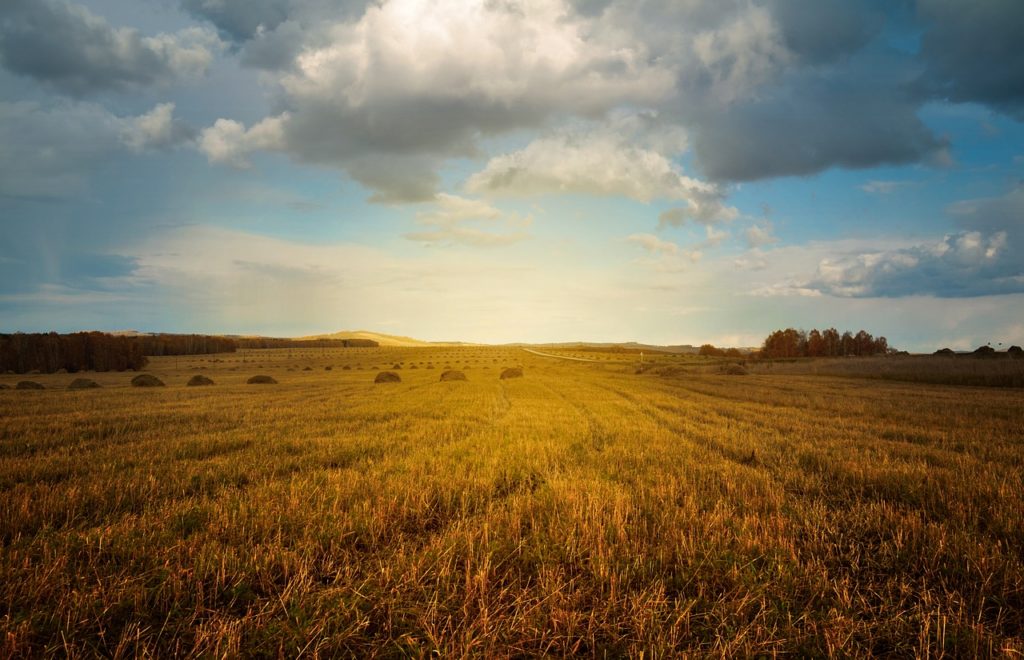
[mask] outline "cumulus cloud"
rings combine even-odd
[[[114,27],[82,6],[59,0],[6,0],[0,7],[0,62],[12,73],[33,78],[63,93],[79,97],[101,91],[131,89],[204,74],[220,46],[215,33],[207,29],[192,28],[173,34],[161,34],[151,37],[143,36],[136,29]]]
[[[677,127],[665,124],[655,115],[624,115],[599,126],[574,126],[534,140],[522,149],[490,158],[484,168],[468,178],[466,189],[473,193],[495,197],[524,197],[553,194],[574,194],[623,197],[646,203],[656,200],[676,201],[683,204],[659,214],[659,227],[684,225],[687,221],[708,225],[732,221],[740,215],[737,209],[725,203],[726,193],[721,187],[687,176],[673,158],[686,149],[686,134]]]
[[[726,204],[724,191],[716,187],[711,187],[707,190],[694,191],[686,201],[686,205],[669,209],[659,214],[658,219],[658,227],[662,228],[670,226],[679,227],[691,222],[703,225],[709,228],[713,225],[730,222],[739,217],[739,210]]]
[[[283,148],[285,143],[284,132],[284,125],[288,120],[288,114],[273,117],[269,117],[247,128],[242,123],[228,119],[218,119],[213,126],[205,129],[200,133],[197,145],[200,151],[205,154],[211,163],[227,164],[239,168],[248,168],[251,164],[249,159],[254,152],[279,150]]]
[[[718,183],[812,174],[832,167],[867,168],[883,164],[949,161],[948,145],[922,122],[917,111],[930,99],[974,100],[1012,113],[1020,88],[1012,28],[1018,8],[1011,2],[985,3],[979,8],[945,0],[924,0],[916,13],[878,0],[825,0],[809,4],[795,0],[697,2],[602,0],[510,0],[506,2],[393,0],[334,3],[323,0],[181,0],[190,13],[208,20],[243,49],[243,61],[276,71],[284,139],[272,147],[297,161],[338,168],[374,191],[374,200],[394,202],[428,200],[438,189],[437,171],[451,158],[480,157],[482,138],[542,127],[546,133],[515,153],[494,156],[470,181],[467,191],[486,195],[576,192],[653,199],[678,186],[667,150],[655,146],[617,143],[613,138],[582,144],[578,124],[625,108],[649,112],[691,139],[696,170]],[[669,225],[719,214],[688,194],[686,203],[664,218]],[[895,30],[922,34],[920,54],[888,48],[886,21]],[[581,173],[578,158],[612,155],[607,172]],[[993,59],[974,46],[989,29],[1001,56]]]
[[[717,194],[716,189],[711,185],[686,176],[670,157],[679,150],[684,138],[673,132],[661,139],[649,136],[645,141],[633,132],[616,126],[587,130],[568,130],[534,140],[523,149],[491,158],[484,168],[470,177],[465,188],[472,193],[494,196],[523,197],[548,194],[586,194],[600,196],[620,196],[644,202],[660,199],[676,200]]]
[[[667,95],[674,85],[673,73],[651,61],[641,44],[610,50],[588,38],[584,26],[563,3],[532,0],[510,3],[447,1],[427,4],[417,0],[392,0],[368,7],[358,20],[341,20],[320,31],[317,43],[306,47],[279,79],[287,112],[282,150],[296,161],[337,167],[375,188],[384,185],[380,163],[392,157],[415,157],[431,172],[446,158],[477,155],[480,137],[541,125],[556,115],[597,116],[623,103],[650,103]],[[385,197],[422,199],[422,184],[430,178],[422,170],[417,177],[399,177],[414,181],[415,194],[403,195],[393,189],[384,191]]]
[[[1016,253],[1010,252],[1005,231],[987,235],[977,231],[948,234],[940,242],[898,250],[874,252],[822,260],[816,278],[809,283],[807,288],[841,297],[896,297],[919,294],[926,294],[941,297],[961,297],[1024,292],[1024,264]]]
[[[191,126],[173,117],[175,103],[164,103],[158,105],[148,113],[122,120],[121,141],[132,150],[138,152],[154,149],[167,149],[191,141],[196,133]]]
[[[135,117],[117,117],[98,105],[85,102],[63,103],[47,106],[32,102],[0,102],[0,142],[4,147],[0,152],[0,197],[58,198],[76,195],[84,189],[87,174],[120,151],[127,149],[136,152],[169,148],[190,140],[193,130],[173,118],[174,104],[160,104],[148,113]]]
[[[405,234],[406,239],[431,245],[443,245],[460,244],[479,247],[488,247],[506,245],[524,240],[529,236],[525,230],[532,222],[532,218],[504,212],[486,202],[448,194],[439,193],[431,208],[417,213],[416,221],[424,230]],[[503,232],[488,231],[485,227],[499,225],[511,230]]]

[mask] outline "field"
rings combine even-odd
[[[748,375],[728,375],[722,362],[692,357],[635,355],[578,353],[594,362],[551,359],[513,348],[463,347],[243,351],[227,355],[154,358],[147,371],[167,382],[164,388],[128,388],[131,373],[86,374],[104,387],[80,392],[62,389],[77,375],[0,376],[2,384],[30,378],[49,387],[41,391],[0,390],[0,657],[77,656],[481,656],[749,656],[760,654],[1020,657],[1024,652],[1024,390],[861,378],[804,367],[751,368]],[[398,365],[402,383],[374,385],[376,372]],[[438,382],[446,367],[465,371],[466,382]],[[184,387],[199,372],[215,380],[213,387]],[[524,378],[498,380],[508,366],[522,366]],[[246,385],[255,374],[272,375],[277,385]]]

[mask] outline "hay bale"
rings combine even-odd
[[[4,383],[0,383],[0,390],[3,390],[10,389],[10,387],[8,384]]]
[[[344,370],[351,370],[351,368],[349,365],[345,365],[341,368]]]
[[[327,366],[325,366],[324,369],[326,371],[332,371],[333,369],[333,367],[329,365]]]
[[[985,346],[981,346],[973,351],[972,355],[976,357],[993,357],[996,351],[990,346]]]
[[[161,380],[154,376],[149,374],[141,374],[134,377],[131,381],[131,386],[136,387],[164,387],[165,385]]]
[[[42,390],[46,388],[43,385],[37,382],[33,381],[21,381],[16,384],[15,389],[20,390]]]
[[[187,382],[187,386],[203,386],[214,385],[214,381],[211,379],[202,375],[195,375]]]
[[[399,375],[391,371],[383,371],[378,373],[374,380],[374,383],[398,383],[402,381]]]
[[[737,364],[729,364],[721,367],[721,372],[726,375],[748,375],[748,371],[743,365]]]
[[[397,364],[397,363],[393,365],[392,369],[397,370],[403,369],[402,368],[401,364]]]
[[[517,378],[523,378],[523,369],[516,367],[512,368],[507,368],[502,371],[499,377],[501,380]]]
[[[304,368],[303,371],[312,371],[312,367],[308,366]]]
[[[934,355],[939,356],[955,356],[955,352],[949,348],[943,348],[934,352]]]
[[[1007,352],[1011,357],[1019,358],[1024,357],[1024,349],[1016,345],[1012,345],[1014,346],[1010,346]]]
[[[277,384],[278,382],[273,377],[265,375],[256,375],[251,377],[247,380],[247,384]]]
[[[87,389],[100,388],[99,384],[93,380],[85,378],[76,378],[69,384],[68,389],[71,390]]]
[[[415,364],[412,364],[410,367],[410,369],[416,369],[420,368]]]
[[[454,370],[447,370],[442,373],[440,377],[440,382],[451,381],[464,381],[468,380],[466,376],[462,371]]]

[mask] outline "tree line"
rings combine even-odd
[[[143,335],[128,337],[140,345],[143,355],[154,356],[196,355],[235,352],[239,346],[236,340],[228,337],[192,334],[175,334],[159,333],[161,334]]]
[[[84,332],[65,334],[51,333],[26,333],[0,334],[0,373],[10,371],[21,374],[30,372],[53,373],[63,369],[70,373],[82,371],[112,371],[139,370],[147,364],[147,356],[197,355],[234,352],[241,348],[327,348],[378,347],[378,342],[366,339],[295,340],[257,337],[245,338],[190,334],[162,334],[122,336],[99,332]]]
[[[142,345],[136,338],[115,336],[99,332],[84,332],[64,335],[52,333],[32,333],[0,334],[0,372],[12,371],[21,374],[35,371],[51,373],[64,369],[70,373],[81,371],[114,371],[139,370],[147,364]]]
[[[821,331],[814,329],[808,332],[791,328],[773,331],[765,340],[760,352],[762,358],[866,356],[885,354],[891,351],[885,336],[875,337],[864,330],[860,330],[855,334],[849,331],[840,334],[834,327]]]

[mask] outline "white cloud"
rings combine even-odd
[[[744,236],[749,247],[754,248],[758,248],[777,243],[779,239],[774,235],[772,223],[767,220],[752,225],[745,230]]]
[[[659,226],[683,224],[687,219],[707,225],[734,220],[739,214],[738,210],[724,203],[724,192],[718,187],[686,175],[672,157],[686,148],[686,133],[660,121],[656,115],[621,115],[599,126],[574,126],[535,140],[522,149],[491,158],[483,169],[469,177],[465,187],[470,192],[495,197],[526,197],[549,194],[575,194],[624,197],[645,203],[657,200],[680,201],[685,205],[663,213],[659,218]]]
[[[686,249],[673,242],[664,240],[652,234],[639,233],[628,236],[625,240],[643,249],[649,256],[635,262],[657,273],[677,273],[686,271],[703,257],[702,246]]]
[[[198,140],[198,147],[207,157],[211,163],[227,164],[239,168],[246,168],[251,165],[249,158],[254,152],[279,150],[285,147],[284,126],[290,117],[286,113],[279,116],[266,118],[247,129],[239,122],[227,119],[218,119],[213,126],[202,130]]]
[[[154,149],[164,149],[179,145],[191,139],[193,133],[192,129],[183,123],[175,120],[173,116],[175,103],[164,103],[158,105],[148,113],[132,118],[124,119],[121,134],[121,138],[124,144],[134,151],[138,152]]]
[[[587,33],[587,24],[563,1],[519,0],[497,3],[484,0],[427,2],[423,0],[389,0],[370,6],[358,20],[344,20],[316,31],[315,43],[308,43],[279,80],[288,114],[281,116],[282,142],[273,146],[298,161],[335,166],[377,191],[383,201],[426,201],[435,191],[437,166],[446,158],[477,155],[479,138],[541,125],[558,116],[597,116],[625,103],[651,104],[666,97],[675,86],[672,73],[651,59],[640,41],[610,49]],[[245,162],[231,149],[219,149],[211,143],[217,162]],[[238,137],[238,126],[223,124],[210,136]],[[398,166],[408,158],[415,162],[415,170]],[[397,181],[389,181],[389,173],[397,173]]]
[[[679,246],[673,242],[664,240],[654,235],[641,233],[639,234],[633,234],[627,237],[626,240],[639,246],[651,253],[658,254],[677,254],[680,250]]]
[[[861,190],[869,194],[884,195],[890,194],[902,188],[914,185],[914,182],[910,181],[880,180],[870,180],[860,186]]]
[[[431,245],[442,245],[459,244],[481,247],[506,245],[524,240],[530,235],[524,230],[532,223],[532,218],[504,212],[486,202],[440,193],[436,198],[431,208],[417,213],[416,221],[425,230],[404,234],[407,239]],[[504,233],[490,231],[480,228],[480,223],[486,226],[501,225],[511,230]]]

